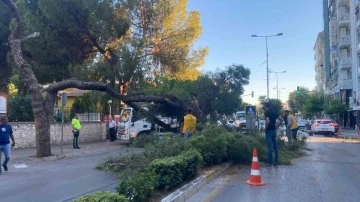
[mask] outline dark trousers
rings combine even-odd
[[[296,141],[297,139],[297,133],[299,128],[294,128],[296,129],[291,129],[292,135],[293,140]]]
[[[116,139],[116,132],[115,128],[109,128],[110,137],[110,141],[115,141]]]
[[[276,130],[267,130],[265,134],[266,138],[267,147],[268,153],[268,164],[271,165],[272,165],[272,154],[274,150],[275,157],[275,161],[274,165],[278,165],[278,147],[276,139]]]
[[[81,132],[77,130],[73,132],[74,137],[73,140],[73,147],[75,148],[79,147],[78,144],[78,138],[80,133]]]

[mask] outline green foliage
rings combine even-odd
[[[270,104],[272,108],[272,110],[279,114],[280,114],[282,109],[283,109],[281,101],[277,99],[269,99]]]
[[[94,100],[89,92],[86,92],[88,93],[84,93],[81,97],[76,97],[72,106],[70,113],[70,119],[73,118],[76,113],[90,113],[95,111],[97,103],[94,103]]]
[[[122,195],[118,195],[120,194],[104,191],[100,191],[102,192],[96,192],[92,194],[87,195],[77,198],[79,199],[74,200],[74,202],[130,202]]]
[[[320,116],[322,111],[324,111],[324,95],[321,93],[315,93],[308,95],[308,99],[307,97],[304,107],[303,105],[303,113],[305,118],[313,118],[313,116]]]
[[[184,181],[194,178],[196,176],[198,168],[199,168],[202,160],[200,153],[194,150],[190,150],[186,152],[177,156],[164,158],[165,159],[157,159],[150,163],[149,168],[159,175],[159,180],[157,186],[158,189],[166,189],[170,190],[177,187],[179,185]]]
[[[227,153],[227,147],[228,143],[226,137],[231,135],[233,134],[229,133],[225,128],[219,127],[215,125],[211,125],[206,127],[205,127],[201,133],[197,134],[192,138],[191,137],[190,142],[191,146],[200,152],[206,165],[210,165],[217,164],[222,162],[226,159]]]
[[[99,1],[97,0],[89,0],[85,1],[79,0],[60,0],[56,1],[40,0],[27,1],[19,0],[16,3],[23,16],[24,28],[25,34],[30,34],[36,31],[41,33],[40,37],[29,41],[23,45],[24,54],[32,66],[39,83],[45,83],[62,80],[71,76],[68,67],[71,65],[76,65],[92,61],[101,47],[104,49],[114,49],[115,47],[108,44],[119,39],[124,35],[128,27],[122,8],[112,0]]]
[[[299,95],[296,90],[290,93],[289,96],[289,105],[292,111],[296,113],[297,112],[302,111],[300,112],[304,111],[305,104],[307,99],[308,99],[309,95],[309,89],[304,87],[299,87],[299,89],[301,93]]]
[[[128,180],[120,182],[119,186],[117,188],[117,192],[121,195],[123,195],[132,202],[145,202],[150,201],[150,199],[153,195],[155,191],[159,177],[156,173],[150,171],[146,171],[141,173],[135,177],[132,178]]]
[[[10,66],[7,61],[7,55],[10,51],[10,47],[8,45],[8,38],[10,34],[10,32],[9,25],[11,20],[11,16],[8,7],[6,6],[1,2],[0,3],[0,91],[6,92],[6,88],[8,83],[9,83],[9,79],[11,74],[11,70]]]
[[[33,114],[30,95],[29,95],[13,94],[15,95],[10,95],[8,98],[9,106],[8,104],[9,109],[8,111],[9,121],[25,122],[34,121],[34,116]]]
[[[344,113],[349,109],[348,105],[345,104],[340,101],[339,99],[334,98],[327,100],[327,101],[324,108],[325,108],[325,112],[329,115],[331,115],[335,114],[340,115]]]

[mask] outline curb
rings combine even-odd
[[[356,140],[360,140],[360,137],[355,137],[357,136],[353,137],[355,136],[337,136],[334,138],[341,139],[347,139]]]
[[[198,177],[194,180],[180,188],[166,197],[161,200],[161,202],[184,202],[190,198],[194,195],[204,187],[230,167],[233,163],[234,162],[231,162],[224,164],[213,170],[209,173],[202,175]]]

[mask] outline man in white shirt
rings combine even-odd
[[[115,132],[116,122],[111,118],[113,117],[110,117],[109,121],[109,125],[110,141],[112,142],[116,140],[116,136]]]

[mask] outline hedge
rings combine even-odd
[[[117,194],[118,193],[108,192],[103,191],[101,192],[95,192],[95,193],[83,196],[73,201],[76,202],[129,202],[129,201],[125,196]]]
[[[177,187],[179,185],[184,181],[194,178],[197,174],[198,168],[200,167],[202,160],[200,153],[195,150],[191,150],[184,153],[174,157],[170,157],[162,159],[157,159],[150,163],[149,168],[153,171],[159,176],[159,180],[157,186],[158,189],[165,189],[170,190]]]
[[[148,170],[144,172],[137,175],[137,176],[125,181],[121,182],[117,188],[117,192],[121,195],[124,195],[129,201],[134,202],[145,202],[150,200],[154,193],[158,182],[159,180],[159,176],[155,173]]]

